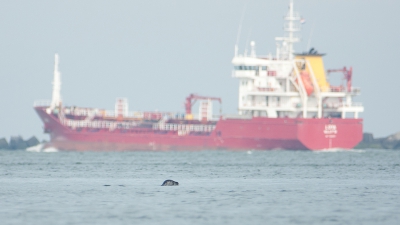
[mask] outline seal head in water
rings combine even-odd
[[[180,184],[178,182],[171,180],[165,180],[161,186],[177,186]]]

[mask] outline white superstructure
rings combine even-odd
[[[252,50],[250,55],[244,54],[245,55],[236,54],[232,61],[234,66],[233,77],[239,78],[239,114],[274,118],[285,117],[294,118],[298,117],[307,118],[323,118],[327,117],[358,118],[360,112],[363,112],[364,108],[360,103],[353,103],[352,98],[360,93],[360,89],[351,86],[352,74],[352,69],[329,70],[325,71],[322,58],[324,54],[319,54],[313,49],[306,53],[300,54],[294,54],[294,43],[299,42],[299,37],[295,35],[300,29],[300,23],[301,17],[293,11],[293,2],[291,1],[289,7],[289,11],[285,18],[286,21],[284,26],[285,36],[276,38],[277,43],[276,56],[256,56],[255,52],[255,42],[251,43]],[[331,86],[327,80],[326,72],[343,72],[347,83],[340,86]]]

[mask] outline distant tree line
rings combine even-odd
[[[356,148],[359,149],[395,149],[400,150],[400,132],[397,133],[383,138],[374,138],[373,134],[371,133],[364,133],[363,135],[363,139]]]
[[[26,140],[25,140],[20,136],[12,136],[8,142],[6,138],[0,138],[0,149],[5,150],[24,150],[30,147],[40,144],[39,140],[34,136]]]

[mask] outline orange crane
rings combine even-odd
[[[222,103],[222,102],[221,98],[214,97],[210,97],[202,96],[194,94],[190,94],[186,99],[184,104],[185,106],[185,110],[187,115],[191,115],[192,111],[192,107],[196,102],[198,100],[209,100],[218,101],[221,105]]]

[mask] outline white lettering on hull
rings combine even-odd
[[[334,124],[327,124],[329,125],[325,125],[325,128],[323,132],[324,132],[326,138],[335,138],[337,133],[338,133],[337,128],[338,127]]]

